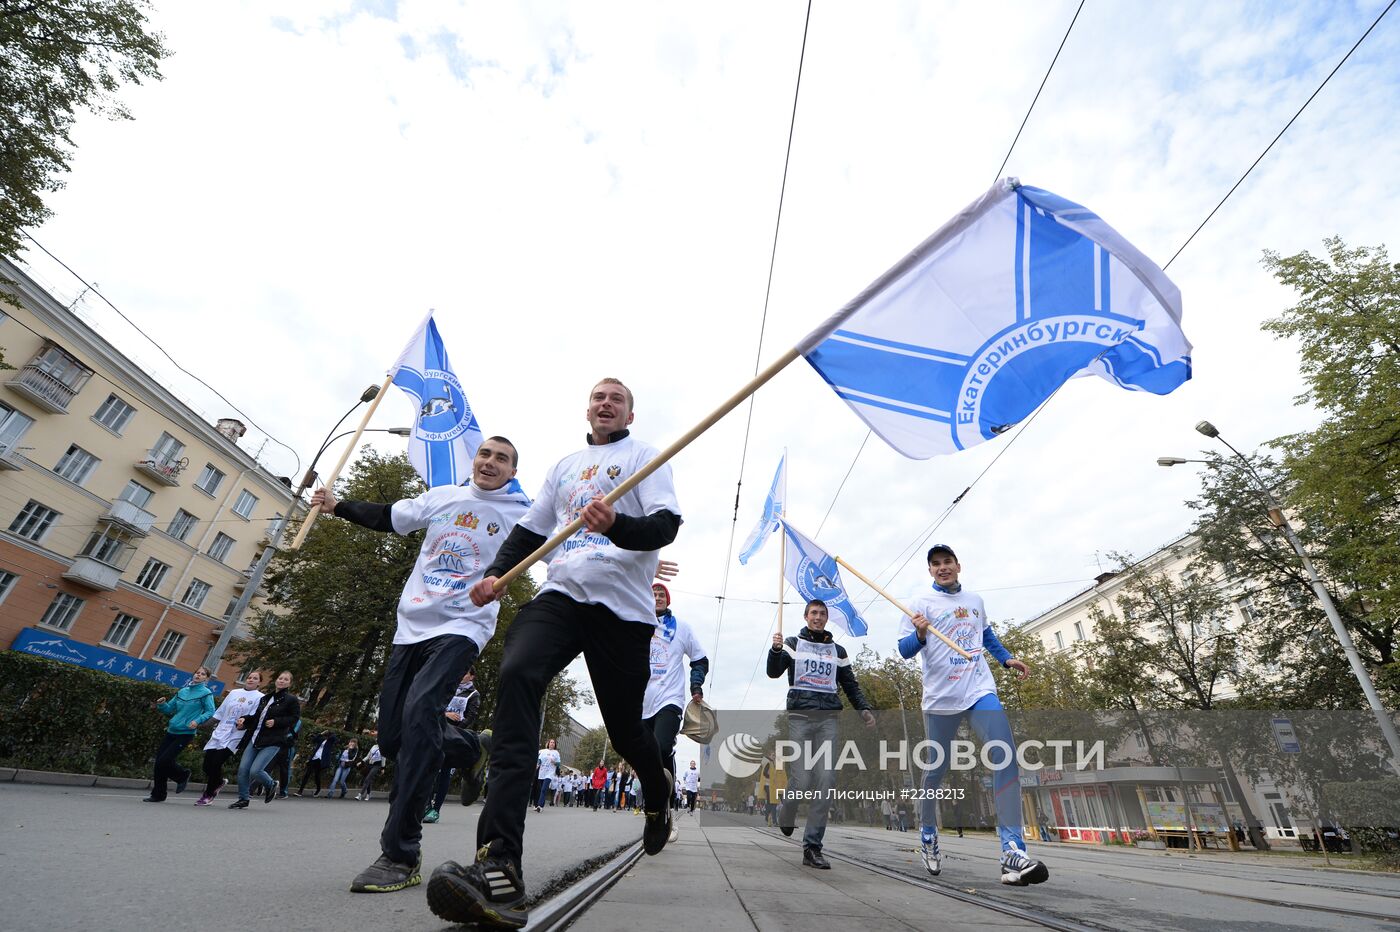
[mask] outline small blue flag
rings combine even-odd
[[[782,526],[787,536],[788,543],[785,576],[805,601],[820,599],[826,604],[829,620],[838,623],[851,635],[864,636],[869,628],[850,600],[842,582],[835,559],[783,520]]]
[[[462,484],[470,479],[472,459],[484,438],[477,420],[451,367],[440,335],[430,312],[391,370],[393,382],[411,398],[417,409],[414,433],[409,442],[408,456],[416,471],[430,487]]]
[[[766,498],[760,520],[749,536],[738,559],[744,566],[763,546],[769,537],[778,530],[785,510],[786,486],[786,476],[785,469],[786,451],[784,451]]]

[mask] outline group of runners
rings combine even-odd
[[[644,816],[642,845],[653,856],[677,836],[670,807],[678,776],[691,807],[699,784],[694,764],[678,775],[673,754],[687,699],[700,700],[710,661],[688,623],[670,612],[670,593],[657,578],[660,550],[674,541],[682,521],[669,466],[662,465],[609,505],[605,496],[658,455],[630,434],[635,399],[623,382],[607,377],[588,394],[586,445],[553,465],[533,502],[515,479],[520,454],[505,436],[487,438],[474,456],[470,481],[388,504],[338,500],[328,488],[312,495],[324,512],[375,530],[400,534],[426,531],[413,571],[405,585],[379,703],[377,752],[395,765],[379,856],[350,883],[355,892],[392,892],[422,883],[421,829],[425,813],[437,815],[453,768],[463,773],[474,796],[489,757],[491,788],[477,822],[475,857],[439,865],[428,880],[428,906],[443,920],[518,929],[528,920],[522,865],[524,824],[531,804],[540,805],[540,730],[543,695],[552,679],[582,654],[610,743],[630,768]],[[983,652],[1025,676],[1026,665],[1010,657],[992,631],[980,598],[959,586],[960,567],[950,547],[937,546],[927,554],[934,587],[915,602],[917,613],[904,622],[898,649],[923,664],[925,722],[930,740],[947,742],[965,715],[984,739],[1010,735]],[[766,658],[769,677],[788,677],[789,738],[809,743],[835,742],[840,689],[870,727],[876,722],[843,647],[832,640],[825,603],[806,604],[803,628],[793,637],[774,636]],[[496,630],[500,577],[576,518],[583,527],[548,554],[548,577],[536,596],[519,609],[505,637],[491,729],[477,733],[463,717],[475,688],[465,676]],[[1004,883],[1043,882],[1047,869],[1027,856],[1021,831],[1019,785],[1013,760],[995,778]],[[282,674],[273,692],[229,723],[275,740],[293,713],[290,674]],[[822,851],[829,802],[822,798],[808,809],[802,864],[829,870]],[[921,817],[922,860],[931,875],[941,872],[934,802],[925,800]],[[834,778],[829,768],[793,769],[791,789],[828,789]],[[245,782],[268,785],[260,750],[243,758],[239,803],[246,806]],[[173,696],[172,723],[192,729],[206,710]],[[777,819],[784,834],[793,834],[797,805],[785,801]],[[934,628],[955,639],[973,654],[970,662],[928,633]],[[173,756],[163,744],[157,767],[169,772]],[[925,787],[938,787],[943,769],[928,771]]]

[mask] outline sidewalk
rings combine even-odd
[[[841,926],[859,925],[861,932],[927,930],[935,924],[976,928],[989,922],[1006,929],[1039,927],[923,891],[840,862],[832,862],[832,871],[822,871],[801,867],[801,846],[741,827],[700,827],[699,820],[680,816],[680,838],[655,857],[645,857],[570,927],[573,932],[616,932],[620,929],[648,929],[693,926],[707,932],[767,932],[771,930],[808,930],[829,925],[833,917],[844,917]]]

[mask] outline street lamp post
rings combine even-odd
[[[1296,533],[1266,484],[1242,454],[1228,442],[1210,422],[1202,421],[1196,425],[1196,430],[1205,436],[1218,440],[1228,448],[1241,463],[1243,468],[1254,481],[1264,498],[1271,523],[1282,531],[1308,575],[1311,587],[1319,600],[1390,749],[1391,757],[1390,766],[1400,776],[1400,739],[1393,721],[1382,704],[1369,674],[1365,668],[1349,633],[1346,629],[1327,590]],[[1159,457],[1158,464],[1167,467],[1192,462],[1217,465],[1209,461],[1177,457]]]
[[[243,615],[260,585],[271,559],[279,544],[291,517],[291,513],[301,497],[316,479],[315,464],[332,442],[354,432],[348,431],[327,438],[322,444],[293,494],[292,504],[270,532],[269,542],[248,572],[248,578],[242,593],[226,619],[223,630],[205,660],[204,665],[212,671],[216,669],[240,623]],[[412,435],[412,428],[399,427],[384,429],[369,429],[373,432],[384,432],[405,437]],[[361,403],[372,400],[379,390],[379,386],[371,386],[361,397]],[[337,424],[337,429],[355,408],[353,406]]]

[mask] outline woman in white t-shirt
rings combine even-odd
[[[195,805],[208,806],[227,782],[223,776],[223,767],[236,753],[245,731],[237,727],[238,719],[255,711],[264,694],[260,690],[262,679],[260,671],[249,672],[242,688],[231,690],[214,713],[214,720],[218,723],[204,749],[203,767],[207,785]]]
[[[535,799],[535,812],[541,812],[549,793],[561,760],[556,740],[551,738],[547,742],[546,746],[540,750],[537,761],[537,781]]]
[[[347,782],[348,776],[355,770],[359,753],[358,740],[352,737],[339,755],[336,769],[325,799],[330,799],[334,797],[337,785],[340,789],[340,794],[338,798],[344,799],[348,791]]]

